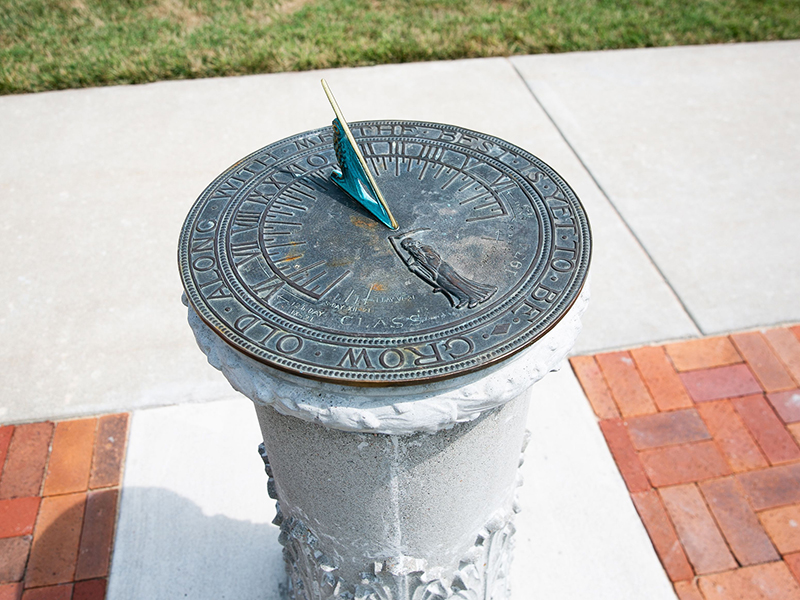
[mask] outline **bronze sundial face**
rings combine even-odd
[[[186,220],[180,240],[179,261],[184,286],[194,311],[228,344],[262,362],[299,375],[346,384],[391,385],[451,377],[484,367],[529,346],[553,327],[575,301],[583,285],[590,258],[590,234],[583,208],[570,188],[551,168],[529,153],[502,140],[454,126],[420,122],[376,121],[350,123],[352,134],[399,227],[395,231],[385,226],[330,179],[338,167],[333,128],[327,127],[293,136],[256,151],[223,173],[201,194]]]

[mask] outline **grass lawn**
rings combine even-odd
[[[315,0],[7,0],[0,0],[0,94],[173,79],[443,59],[582,50],[772,40],[800,38],[800,0]]]

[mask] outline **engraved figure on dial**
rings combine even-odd
[[[496,286],[477,283],[461,275],[430,246],[422,244],[419,240],[407,235],[398,245],[407,253],[406,257],[398,249],[395,236],[389,237],[392,244],[410,271],[432,286],[434,293],[441,292],[450,302],[453,307],[459,309],[464,307],[473,308],[491,298],[497,290]]]

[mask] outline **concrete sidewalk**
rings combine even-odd
[[[330,110],[318,83],[325,76],[350,119],[396,118],[447,122],[495,135],[527,149],[557,169],[585,204],[593,230],[592,300],[576,353],[587,353],[800,321],[800,240],[800,81],[800,41],[636,50],[455,61],[202,80],[0,97],[0,200],[5,211],[0,242],[2,398],[0,423],[17,423],[133,410],[127,465],[108,597],[276,598],[280,556],[267,498],[259,499],[266,483],[255,450],[258,435],[251,409],[205,361],[186,323],[175,256],[180,225],[199,192],[233,161],[279,138],[330,123]],[[675,598],[573,373],[568,368],[538,384],[529,427],[542,445],[528,448],[528,503],[521,519],[515,598]],[[192,531],[199,529],[220,541],[207,550]],[[585,475],[566,479],[561,474],[577,469]],[[560,519],[541,518],[557,510]]]

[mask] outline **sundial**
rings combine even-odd
[[[552,168],[530,153],[496,137],[446,124],[391,120],[347,122],[323,82],[335,113],[334,125],[301,133],[268,145],[242,159],[216,178],[199,197],[185,221],[179,244],[179,265],[187,297],[200,318],[229,345],[266,365],[306,377],[353,385],[391,385],[417,383],[465,374],[503,360],[540,339],[563,317],[582,290],[590,258],[590,231],[584,211],[574,192]]]

